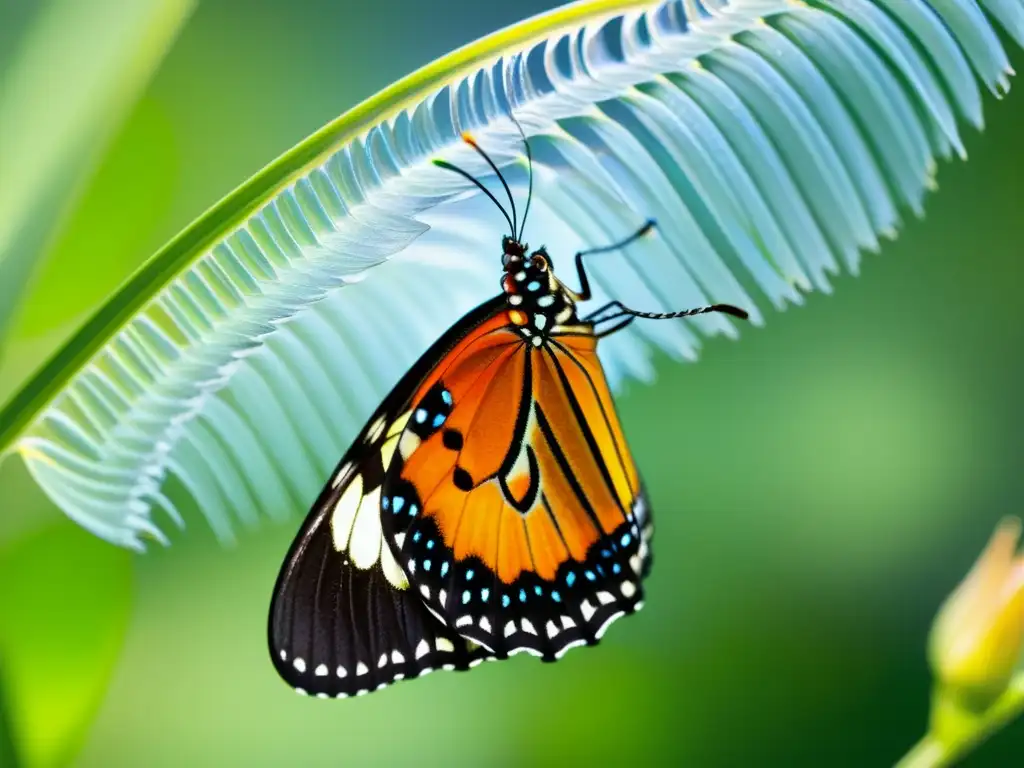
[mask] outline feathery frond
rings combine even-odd
[[[676,0],[665,2],[590,0],[523,23],[462,49],[402,81],[322,130],[241,187],[154,257],[1,414],[0,445],[20,454],[41,486],[74,520],[112,542],[141,549],[144,536],[166,541],[160,516],[181,520],[164,487],[175,482],[192,497],[219,537],[230,540],[235,526],[304,511],[363,420],[419,352],[465,310],[496,291],[502,219],[469,182],[432,164],[439,157],[494,182],[482,159],[458,139],[468,129],[509,177],[515,194],[526,194],[520,136],[508,113],[522,124],[534,152],[535,196],[525,238],[558,255],[621,238],[649,216],[659,220],[660,235],[592,263],[596,293],[653,313],[723,301],[747,308],[762,323],[761,307],[801,303],[802,291],[830,289],[830,275],[857,268],[861,252],[894,235],[905,212],[920,213],[939,159],[963,154],[960,125],[982,127],[980,87],[1006,92],[1009,66],[993,24],[1024,44],[1024,0]],[[613,384],[627,378],[650,379],[653,350],[693,359],[703,336],[736,334],[723,316],[707,315],[686,322],[638,323],[607,342],[603,353]]]

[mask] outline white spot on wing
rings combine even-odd
[[[336,674],[338,678],[342,678],[346,677],[348,673],[344,666],[339,665],[336,670]]]
[[[626,598],[630,598],[634,596],[636,592],[636,587],[633,583],[629,581],[624,581],[621,586],[621,592]]]
[[[491,626],[489,620],[485,617],[480,617],[479,624],[480,628],[489,633],[491,632]]]
[[[315,676],[322,677],[328,675],[328,669],[325,664],[321,663],[316,668],[314,672]]]
[[[581,601],[581,612],[583,616],[584,620],[589,622],[592,617],[596,611],[594,607],[587,600]]]
[[[428,586],[424,584],[422,584],[420,590],[424,598],[429,599],[430,597],[430,590]],[[412,572],[412,570],[409,571]]]
[[[421,639],[417,645],[415,652],[416,659],[419,659],[428,654],[430,650],[428,645],[425,639]]]
[[[473,617],[467,614],[460,617],[456,620],[455,625],[457,627],[467,626],[473,624]]]
[[[382,446],[380,453],[383,467],[386,470],[389,466],[391,462],[398,444],[399,437],[397,435],[386,440]]]
[[[367,674],[369,670],[365,663],[360,661],[357,665],[356,670],[356,674],[360,676]]]
[[[356,567],[364,570],[373,566],[379,560],[382,542],[379,501],[380,487],[365,495],[361,502],[353,525],[348,550],[353,563]]]
[[[385,424],[383,417],[381,417],[374,421],[367,433],[367,442],[374,443],[379,439],[384,430]]]
[[[446,638],[438,637],[436,640],[436,647],[439,652],[454,652],[455,648],[452,642]]]
[[[331,525],[334,547],[338,552],[346,549],[354,520],[362,499],[362,475],[356,475],[342,493],[341,498],[335,503],[331,518]]]
[[[504,636],[508,637],[512,635],[516,632],[516,628],[513,621],[509,620],[504,628]]]
[[[381,668],[385,666],[388,662],[388,657],[386,653],[380,656],[378,663],[378,667]]]
[[[395,650],[392,653],[392,663],[396,664],[400,664],[405,661],[404,657],[399,651]]]
[[[399,451],[404,460],[408,460],[413,453],[420,445],[420,438],[414,433],[410,431],[402,432],[398,445]]]
[[[337,488],[339,484],[343,481],[352,470],[352,463],[347,462],[339,468],[332,482],[332,487]]]
[[[408,422],[412,411],[407,411],[393,422],[388,430],[387,435],[390,437],[399,434],[404,429]]]
[[[609,604],[615,601],[615,599],[609,592],[605,591],[599,591],[597,594],[598,601],[603,605]]]
[[[531,634],[535,635],[537,634],[536,630],[533,625],[529,620],[525,618],[521,620],[521,624],[523,631]]]
[[[558,634],[559,630],[553,621],[549,620],[545,626],[548,638],[554,638]]]
[[[569,616],[564,615],[561,617],[563,628],[567,630],[576,627],[575,621]]]
[[[406,575],[399,566],[392,553],[390,548],[385,543],[381,549],[380,561],[382,570],[388,582],[397,589],[402,590],[408,589],[409,583]]]
[[[306,665],[304,659],[300,657],[296,657],[293,661],[293,665],[296,670],[300,673],[304,673],[306,670]]]

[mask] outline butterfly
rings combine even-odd
[[[490,156],[467,134],[462,138],[488,163],[507,194],[512,216],[482,181],[442,159],[433,162],[470,180],[500,209],[511,230],[501,241],[501,293],[464,315],[419,358],[377,408],[320,493],[286,556],[273,593],[267,633],[271,656],[279,675],[300,693],[339,698],[362,694],[438,669],[462,669],[525,652],[553,662],[575,646],[596,644],[613,621],[642,607],[643,581],[651,570],[653,522],[640,476],[629,450],[597,351],[598,341],[640,318],[667,319],[720,311],[745,320],[746,311],[724,304],[662,314],[638,312],[614,300],[581,318],[577,306],[593,296],[583,260],[596,254],[623,248],[655,228],[651,220],[619,243],[574,254],[579,289],[573,290],[555,276],[551,255],[542,247],[532,251],[522,240],[532,192],[532,156],[524,135],[530,189],[520,229],[512,190]]]

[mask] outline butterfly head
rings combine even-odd
[[[530,252],[527,245],[507,236],[503,240],[503,253],[502,262],[504,270],[501,285],[510,306],[510,318],[513,324],[519,327],[521,334],[536,346],[540,346],[557,325],[564,324],[575,315],[575,306],[572,294],[555,276],[550,256],[544,247]]]

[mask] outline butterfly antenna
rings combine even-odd
[[[517,236],[517,240],[521,242],[529,211],[532,198],[533,182],[532,155],[530,146],[524,130],[518,120],[511,113],[508,115],[520,133],[528,163],[528,193],[522,222],[520,230]]]
[[[476,178],[464,170],[446,161],[440,159],[436,159],[432,161],[435,166],[457,173],[467,179],[475,185],[495,204],[505,217],[513,234],[515,233],[515,227],[508,213],[494,195]]]
[[[600,324],[605,327],[596,333],[599,339],[613,334],[628,326],[637,318],[660,320],[689,317],[715,312],[727,314],[743,320],[749,319],[748,312],[736,306],[727,304],[717,304],[683,311],[663,313],[641,312],[627,307],[618,301],[611,301],[582,320],[596,325]],[[608,324],[616,320],[620,321],[610,326]]]
[[[621,305],[618,309],[620,314],[639,318],[660,320],[665,319],[681,318],[710,313],[724,313],[745,320],[749,319],[748,312],[736,306],[727,304],[717,304],[708,306],[676,312],[658,313],[640,312]]]
[[[504,176],[490,157],[477,143],[471,134],[465,131],[462,135],[462,140],[476,151],[488,164],[495,173],[500,181],[505,191],[510,203],[512,214],[512,229],[510,234],[518,239],[517,234],[517,217],[516,208],[513,196]]]

